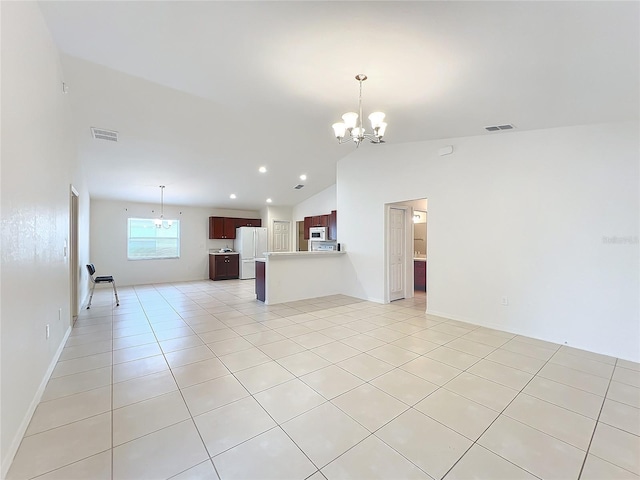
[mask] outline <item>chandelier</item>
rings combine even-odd
[[[359,83],[359,113],[349,112],[342,115],[343,122],[334,123],[332,126],[335,135],[338,140],[339,144],[345,143],[350,139],[354,141],[357,147],[365,138],[369,139],[371,143],[377,144],[384,143],[382,139],[386,129],[387,123],[384,122],[385,114],[381,112],[373,112],[368,116],[374,133],[366,133],[362,121],[362,84],[368,77],[364,74],[359,74],[354,77]]]
[[[165,186],[163,185],[158,186],[161,190],[161,211],[160,218],[154,220],[154,223],[157,228],[163,228],[168,229],[172,227],[173,221],[171,220],[164,220],[164,192]]]

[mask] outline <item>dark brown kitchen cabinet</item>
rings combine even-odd
[[[209,239],[235,239],[235,223],[233,218],[217,217],[209,217]]]
[[[329,216],[328,227],[328,239],[331,240],[336,241],[337,239],[337,211],[333,210]]]
[[[250,219],[230,217],[209,217],[209,239],[236,239],[236,228],[244,226],[257,227],[261,227],[261,219]]]
[[[320,215],[314,216],[304,217],[304,239],[309,240],[310,238],[309,229],[312,227],[329,227],[330,223],[330,219],[331,215],[327,214],[328,215]]]
[[[256,219],[236,218],[238,219],[234,219],[236,228],[241,227],[261,227],[262,225],[261,219]]]
[[[312,225],[312,217],[305,217],[304,220],[304,239],[309,241],[310,237],[310,233],[309,231]]]
[[[265,262],[261,261],[256,261],[256,269],[255,267],[256,275],[256,284],[255,284],[257,300],[264,302],[266,297],[266,266]]]
[[[426,261],[414,260],[414,290],[426,291]]]
[[[211,280],[218,280],[235,279],[239,278],[239,255],[235,254],[230,255],[209,255],[209,275]]]

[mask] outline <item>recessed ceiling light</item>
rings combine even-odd
[[[300,180],[304,180],[303,181],[307,179],[307,176],[304,174],[303,174],[299,176]]]
[[[236,196],[236,194],[232,194],[234,193],[230,194],[230,199],[234,199],[238,198]]]
[[[267,198],[266,201],[268,203],[272,203],[272,199],[271,198]]]
[[[265,166],[261,166],[260,168],[259,166],[259,172],[261,173],[265,173],[267,172],[267,168]]]

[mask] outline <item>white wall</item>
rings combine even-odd
[[[208,267],[208,250],[226,247],[233,248],[233,240],[209,240],[209,216],[224,216],[242,218],[260,218],[260,212],[252,211],[164,205],[164,216],[168,219],[179,219],[181,232],[180,259],[143,260],[131,261],[127,259],[127,219],[131,217],[142,218],[155,218],[159,216],[159,204],[95,200],[91,200],[91,262],[95,264],[97,274],[113,275],[118,285],[132,285],[199,280],[209,278]]]
[[[293,207],[293,218],[294,222],[301,221],[307,216],[321,215],[328,214],[332,211],[337,209],[336,184],[334,184],[306,200],[298,204]]]
[[[62,93],[63,76],[57,52],[36,2],[1,2],[2,107],[1,154],[2,257],[1,310],[2,323],[1,342],[1,477],[4,478],[62,347],[70,326],[70,264],[64,253],[64,246],[69,237],[70,184],[80,192],[79,261],[84,264],[88,259],[89,199],[82,175],[77,162],[68,96]],[[87,292],[86,275],[82,278],[81,297]],[[50,339],[46,339],[45,324],[50,324]],[[58,309],[63,312],[59,321]]]
[[[400,145],[387,144],[373,149],[362,148],[338,162],[337,183],[338,229],[348,255],[349,267],[345,269],[346,294],[379,301],[384,298],[384,204],[415,198],[429,198],[428,245],[428,312],[637,361],[640,360],[638,223],[639,219],[639,125],[632,122],[506,133]],[[445,145],[454,145],[454,155],[438,157],[438,149]],[[509,307],[501,306],[501,296],[509,297]],[[603,237],[616,237],[618,243],[607,243]]]

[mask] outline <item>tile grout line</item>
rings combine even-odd
[[[600,418],[605,404],[607,399],[607,395],[618,363],[618,359],[616,358],[614,366],[610,376],[606,391],[605,390],[603,401],[598,413],[590,439],[586,450],[584,459],[581,466],[578,476],[578,480],[580,479],[583,473],[586,462],[588,458],[592,443],[595,436],[596,431],[600,422]]]
[[[471,445],[458,459],[449,469],[441,479],[445,479],[446,477],[451,471],[469,451],[471,448],[477,444],[480,447],[487,449],[487,450],[508,462],[514,465],[518,468],[529,473],[535,477],[540,478],[535,473],[531,472],[523,467],[512,462],[508,459],[489,449],[478,443],[478,440],[482,438],[482,437],[500,417],[503,416],[506,410],[524,390],[527,386],[537,375],[549,361],[550,357],[539,370],[536,374],[533,374],[531,378],[527,382],[518,392],[508,404],[500,411],[498,415],[480,434],[475,440],[473,440]],[[558,347],[557,351],[561,347]],[[447,385],[445,384],[443,387]],[[540,430],[534,429],[538,431]],[[516,421],[518,420],[513,419]],[[479,377],[482,378],[484,377]],[[450,380],[451,381],[454,379]],[[493,382],[496,383],[498,382]],[[507,417],[510,418],[512,417]],[[518,422],[521,423],[523,422]],[[534,427],[529,427],[532,428]],[[556,437],[551,437],[554,438]]]

